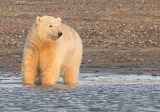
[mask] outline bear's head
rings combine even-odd
[[[60,17],[56,18],[49,16],[43,16],[41,17],[37,16],[36,18],[36,22],[37,32],[40,38],[42,39],[42,38],[46,40],[50,39],[55,40],[59,39],[62,35],[61,28],[61,21],[62,21]]]

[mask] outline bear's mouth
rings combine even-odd
[[[59,37],[54,35],[51,35],[53,40],[55,40],[59,39]]]

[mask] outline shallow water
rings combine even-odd
[[[22,86],[22,79],[19,72],[9,73],[1,72],[0,81],[0,112],[6,111],[10,111],[31,112],[29,111],[36,112],[42,111],[61,112],[86,112],[90,111],[95,112],[138,112],[138,111],[143,112],[160,112],[160,77],[150,76],[149,74],[143,75],[119,75],[108,73],[100,73],[96,74],[86,73],[82,73],[79,80],[80,86],[73,87],[69,86],[64,86],[60,85],[55,87],[39,87],[41,86],[28,87]],[[60,77],[59,83],[62,83],[62,79]]]

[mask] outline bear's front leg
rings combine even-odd
[[[40,77],[40,83],[43,85],[56,85],[57,82],[59,77],[59,69],[58,69],[54,67],[50,68],[46,68],[42,73]]]
[[[57,81],[59,77],[60,69],[59,63],[55,53],[54,48],[50,47],[49,47],[47,48],[46,48],[42,50],[41,49],[40,58],[40,83],[43,85],[56,85]]]
[[[34,85],[35,79],[36,79],[37,71],[38,57],[38,55],[36,54],[37,53],[29,49],[25,49],[24,51],[22,64],[21,68],[22,72],[23,82],[24,85]]]

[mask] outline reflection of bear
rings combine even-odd
[[[22,66],[23,84],[26,85],[33,85],[37,77],[39,82],[43,85],[55,85],[59,77],[60,72],[62,72],[62,76],[63,78],[64,84],[76,84],[78,80],[79,70],[80,65],[82,56],[82,43],[80,38],[76,31],[71,28],[67,25],[61,23],[61,18],[56,18],[48,16],[44,16],[40,17],[38,16],[35,23],[33,24],[25,42],[24,49]]]

